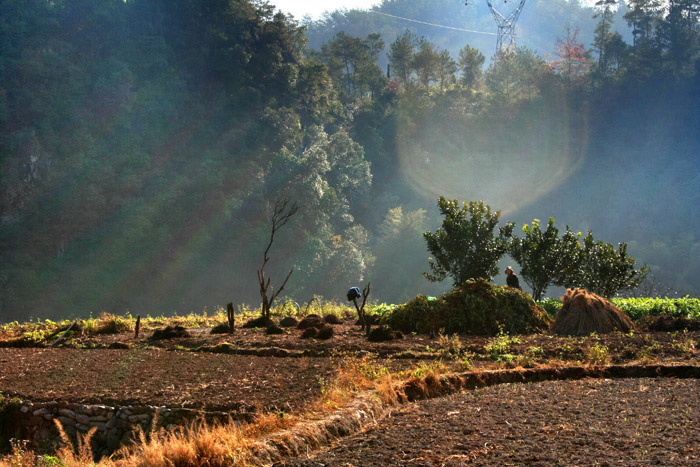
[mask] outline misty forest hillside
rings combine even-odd
[[[55,318],[101,312],[156,314],[197,310],[230,302],[258,302],[257,275],[270,234],[269,218],[274,201],[289,198],[301,208],[276,235],[266,270],[275,287],[295,268],[283,293],[303,304],[315,295],[341,300],[348,287],[372,282],[372,299],[396,303],[446,290],[450,284],[427,282],[428,255],[422,233],[439,225],[436,197],[482,200],[519,225],[546,218],[613,243],[626,242],[639,264],[647,263],[664,290],[700,296],[700,1],[672,1],[667,9],[648,1],[604,2],[596,9],[563,0],[532,0],[524,6],[517,49],[495,55],[495,37],[421,25],[369,12],[345,11],[305,25],[276,12],[272,5],[248,0],[4,0],[0,5],[0,319]],[[385,0],[376,11],[448,26],[491,32],[496,28],[483,2]]]
[[[488,61],[496,52],[496,24],[485,0],[435,0],[431,1],[417,0],[386,0],[370,10],[339,10],[328,13],[319,20],[306,23],[309,47],[318,49],[340,31],[355,36],[364,37],[372,33],[379,33],[388,45],[407,29],[420,37],[425,37],[441,49],[447,50],[456,58],[460,49],[466,44],[481,51]],[[592,42],[597,22],[593,2],[562,0],[528,0],[516,24],[517,45],[529,48],[544,56],[553,54],[555,50],[554,44],[563,34],[568,23],[580,29],[580,38],[588,45]],[[625,2],[620,2],[618,13],[612,20],[612,26],[627,40],[632,40],[632,34],[622,16],[629,10]],[[500,0],[491,3],[501,12],[507,16],[519,2]],[[386,56],[380,56],[379,63],[384,67],[387,62]]]

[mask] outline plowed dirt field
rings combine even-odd
[[[285,467],[353,466],[459,466],[468,465],[491,466],[521,465],[544,466],[560,465],[637,466],[645,465],[700,466],[700,381],[696,379],[643,378],[639,379],[558,381],[527,384],[504,384],[406,405],[371,428],[341,441],[319,454],[284,462]]]

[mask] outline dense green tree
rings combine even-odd
[[[398,36],[396,40],[390,45],[390,50],[388,54],[392,77],[395,77],[405,89],[410,83],[413,70],[413,63],[418,41],[415,35],[406,30],[402,35]]]
[[[489,91],[495,100],[502,103],[512,103],[524,99],[531,99],[539,95],[543,80],[548,75],[552,73],[546,61],[527,48],[520,48],[515,51],[505,51],[498,53],[495,60],[491,64],[485,74],[485,82]]]
[[[457,64],[452,58],[447,50],[442,50],[438,55],[436,75],[436,78],[439,83],[440,89],[443,90],[447,87],[453,84],[456,80]]]
[[[432,272],[423,274],[431,281],[443,281],[448,275],[452,278],[454,286],[459,286],[469,279],[483,278],[491,280],[497,272],[496,264],[507,251],[509,239],[512,235],[514,225],[509,223],[499,228],[497,236],[494,231],[500,220],[500,211],[492,212],[491,208],[482,201],[463,203],[461,209],[458,201],[439,197],[438,206],[443,219],[441,228],[434,232],[425,232],[423,235],[427,243],[428,250],[433,257],[429,259],[429,265]]]
[[[553,218],[549,218],[547,228],[543,231],[540,227],[540,221],[536,219],[529,225],[525,224],[522,229],[524,237],[514,237],[510,246],[509,253],[519,265],[521,275],[525,281],[533,289],[533,297],[536,301],[541,299],[547,288],[551,284],[562,274],[576,250],[576,238],[567,227],[567,232],[563,237],[559,238],[559,230],[555,227]]]
[[[632,29],[633,39],[633,47],[629,58],[628,67],[631,76],[636,79],[644,79],[657,73],[662,69],[662,62],[659,33],[659,29],[662,19],[663,6],[661,0],[629,0],[629,10],[623,17]]]
[[[379,34],[370,34],[364,39],[350,36],[341,31],[329,42],[323,45],[320,57],[328,66],[331,75],[341,91],[341,96],[345,102],[366,97],[373,97],[379,94],[387,82],[381,69],[376,63],[380,52],[383,48],[384,43]]]
[[[295,89],[298,100],[297,108],[301,118],[301,122],[306,125],[321,125],[332,122],[341,114],[341,105],[325,64],[319,63],[312,60],[307,60],[301,64]]]
[[[440,60],[439,53],[433,44],[423,38],[419,43],[418,49],[414,55],[411,63],[411,67],[415,72],[417,77],[417,81],[423,88],[427,88],[438,79],[438,69]]]
[[[639,46],[643,43],[648,43],[654,41],[655,32],[661,17],[663,6],[661,0],[628,0],[629,11],[623,16],[632,30],[635,46]]]
[[[693,65],[700,55],[700,0],[671,0],[668,8],[668,12],[660,28],[661,42],[667,53],[670,70],[676,77],[689,76],[695,73]]]
[[[467,89],[473,89],[477,83],[482,74],[482,68],[485,61],[484,55],[478,50],[467,45],[459,51],[459,57],[460,81]]]
[[[643,281],[649,271],[647,266],[635,270],[635,259],[627,253],[627,243],[620,243],[616,249],[612,244],[599,240],[594,239],[591,230],[577,247],[575,253],[570,258],[563,275],[554,283],[568,287],[581,287],[607,298],[611,298],[621,291],[635,288]]]
[[[624,42],[619,32],[613,30],[613,24],[615,13],[614,7],[617,5],[617,0],[600,0],[596,2],[596,12],[593,18],[600,18],[594,32],[594,39],[592,43],[592,48],[597,54],[597,62],[593,68],[597,77],[603,80],[610,78],[620,68],[623,63],[627,46]]]

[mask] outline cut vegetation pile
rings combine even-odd
[[[486,280],[467,281],[463,286],[436,298],[430,298],[420,295],[407,303],[396,308],[385,320],[392,328],[405,332],[434,333],[439,332],[494,336],[501,332],[512,334],[525,334],[548,330],[551,326],[551,319],[542,308],[538,306],[530,296],[516,289],[490,284]]]
[[[568,289],[562,300],[562,306],[556,317],[553,330],[556,334],[564,336],[581,336],[588,335],[594,332],[600,334],[609,333],[614,331],[627,332],[635,328],[632,320],[623,312],[614,306],[611,302],[604,298],[580,288]]]

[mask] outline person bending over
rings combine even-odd
[[[516,288],[522,291],[522,289],[519,283],[519,280],[517,276],[514,272],[511,266],[509,266],[505,269],[505,273],[507,276],[507,280],[506,278],[507,285],[511,287]]]

